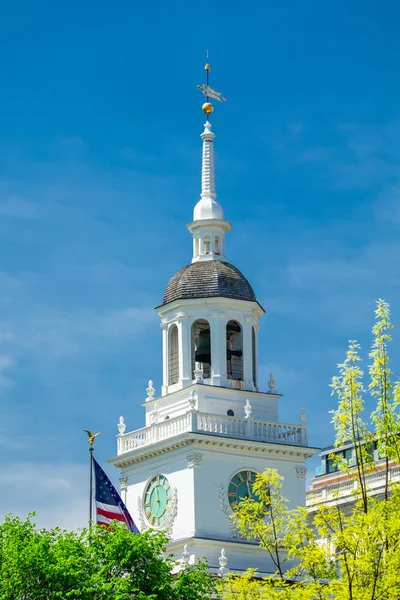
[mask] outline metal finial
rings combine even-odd
[[[207,116],[211,114],[214,110],[213,106],[209,100],[212,99],[222,102],[226,101],[226,98],[222,96],[222,93],[215,90],[209,84],[209,74],[211,70],[211,66],[208,62],[208,49],[207,52],[207,62],[204,68],[206,75],[206,83],[198,85],[197,87],[206,97],[207,101],[203,104],[202,109]]]

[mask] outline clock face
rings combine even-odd
[[[234,475],[229,484],[228,489],[228,498],[230,506],[234,508],[242,499],[251,498],[256,501],[259,501],[258,497],[253,490],[253,484],[256,479],[257,473],[249,470],[241,471]]]
[[[170,485],[167,478],[163,475],[160,474],[153,477],[149,482],[146,487],[144,495],[144,510],[146,518],[150,525],[154,527],[163,527],[168,517],[172,502],[172,497]]]

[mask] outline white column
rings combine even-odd
[[[209,249],[210,255],[214,255],[215,249],[215,235],[216,234],[212,233],[210,235],[210,244]]]
[[[254,356],[255,363],[255,370],[256,380],[255,385],[257,391],[259,388],[259,383],[258,378],[259,380],[258,365],[258,332],[260,328],[261,327],[257,324],[259,323],[255,324],[253,321],[252,328],[254,329],[255,337],[255,358]]]
[[[192,384],[193,377],[191,371],[191,328],[189,325],[188,317],[181,317],[181,321],[178,323],[179,341],[179,379],[180,387],[187,387]]]
[[[242,323],[243,332],[243,373],[244,389],[250,390],[254,390],[254,385],[252,379],[252,318],[246,317]]]
[[[222,315],[215,315],[210,319],[211,335],[211,357],[212,379],[212,385],[226,385],[227,378],[226,357],[226,318]]]
[[[162,396],[165,396],[168,392],[168,328],[167,324],[161,324],[162,332],[162,355],[163,375]]]

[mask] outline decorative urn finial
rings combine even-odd
[[[300,416],[300,422],[301,424],[305,424],[307,420],[307,417],[306,412],[304,407],[301,407]]]
[[[269,388],[268,392],[273,394],[277,392],[275,391],[276,383],[277,382],[275,382],[273,373],[271,371],[270,376],[270,378],[268,382],[268,386]]]
[[[183,550],[181,557],[182,557],[182,563],[186,565],[189,563],[190,554],[187,549],[187,544],[185,544]]]
[[[220,577],[223,577],[225,572],[227,563],[228,563],[228,558],[227,560],[226,554],[224,548],[223,550],[222,548],[220,557],[218,559],[220,567],[218,571]]]
[[[203,381],[203,372],[202,367],[200,362],[195,362],[194,377],[196,381],[196,383],[202,383]]]
[[[196,399],[195,390],[191,390],[188,400],[189,406],[191,410],[195,410],[196,404]]]
[[[126,425],[124,421],[124,417],[122,416],[119,417],[119,422],[117,426],[118,428],[119,434],[124,434],[126,429]]]
[[[252,407],[250,404],[249,399],[246,399],[246,402],[244,408],[245,413],[245,417],[246,419],[250,418],[250,417],[252,413]]]
[[[151,380],[150,379],[148,383],[148,387],[146,390],[147,396],[146,401],[149,401],[153,399],[155,392],[155,390],[153,386],[153,381]]]

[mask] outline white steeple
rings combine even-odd
[[[276,392],[272,375],[266,392],[260,391],[258,372],[258,339],[259,321],[264,313],[249,282],[239,270],[225,259],[224,237],[231,226],[224,218],[222,208],[216,199],[214,167],[214,135],[211,130],[210,118],[213,108],[208,98],[221,99],[220,94],[208,86],[208,82],[198,87],[208,97],[202,111],[207,115],[202,138],[202,176],[201,197],[194,210],[194,221],[187,226],[194,239],[194,260],[174,274],[165,289],[162,305],[156,308],[161,321],[163,378],[160,397],[149,380],[144,406],[146,414],[145,427],[126,433],[123,418],[118,425],[117,456],[110,461],[119,468],[124,502],[142,532],[149,529],[164,530],[169,538],[169,550],[182,565],[192,564],[198,557],[205,556],[211,572],[221,577],[225,575],[229,556],[229,569],[241,574],[249,567],[256,568],[262,577],[272,573],[275,568],[256,544],[250,544],[241,538],[231,517],[239,500],[250,492],[256,477],[266,466],[277,469],[285,478],[284,491],[293,506],[304,505],[304,459],[316,451],[307,447],[307,426],[303,418],[299,424],[280,423],[278,412],[280,395]]]
[[[231,229],[231,224],[224,220],[224,213],[221,205],[217,200],[215,181],[214,148],[215,134],[211,131],[212,126],[208,117],[213,113],[213,105],[208,101],[210,96],[218,100],[222,99],[219,94],[208,86],[209,64],[204,67],[207,74],[207,83],[199,87],[207,97],[207,102],[203,104],[202,110],[206,115],[206,122],[201,137],[203,142],[202,153],[202,172],[201,195],[200,199],[194,208],[193,219],[187,226],[193,237],[193,255],[192,262],[212,260],[226,261],[225,252],[225,233]]]
[[[207,119],[204,131],[201,135],[203,141],[202,160],[202,185],[201,198],[194,208],[193,221],[211,219],[217,219],[224,220],[223,209],[216,199],[214,155],[214,144],[215,134],[211,131],[212,125]]]

